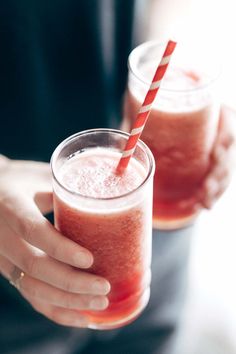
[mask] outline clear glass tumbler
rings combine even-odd
[[[201,209],[198,197],[199,188],[210,167],[211,161],[211,153],[215,139],[218,126],[219,110],[219,92],[217,83],[219,75],[219,65],[204,53],[194,51],[178,44],[173,55],[141,137],[151,150],[156,162],[156,171],[154,179],[153,223],[155,228],[164,229],[173,229],[183,227],[193,222]],[[143,44],[133,50],[129,57],[129,71],[128,86],[125,94],[122,130],[130,131],[149,86],[157,65],[161,58],[166,44],[152,41]]]
[[[109,306],[106,310],[98,311],[82,311],[89,319],[89,328],[100,329],[109,329],[122,326],[132,321],[138,316],[148,303],[150,290],[150,268],[151,258],[153,179],[155,164],[151,151],[142,141],[138,142],[135,152],[131,160],[138,173],[142,170],[142,178],[138,186],[126,193],[108,197],[90,197],[87,192],[83,194],[83,189],[79,192],[74,188],[68,188],[66,181],[62,176],[61,171],[66,172],[68,162],[75,160],[74,169],[66,175],[72,185],[77,186],[76,173],[87,157],[93,160],[90,167],[96,169],[96,162],[99,150],[100,158],[109,153],[117,162],[128,138],[128,134],[120,131],[107,129],[94,129],[76,134],[63,141],[54,151],[51,161],[53,177],[55,227],[64,235],[90,250],[94,257],[94,263],[88,271],[105,277],[111,283],[111,290],[108,296],[109,300]],[[94,180],[97,172],[94,169]],[[105,192],[100,189],[101,195]]]

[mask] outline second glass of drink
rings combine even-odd
[[[153,223],[154,227],[162,229],[173,229],[183,227],[193,222],[201,209],[198,197],[198,191],[211,165],[211,153],[214,143],[218,126],[219,110],[219,103],[217,81],[219,73],[219,67],[214,60],[202,55],[202,51],[193,51],[178,44],[161,85],[149,117],[141,137],[151,150],[156,162],[156,171],[154,179],[154,188]],[[131,129],[149,86],[157,65],[163,53],[165,45],[154,41],[145,43],[134,49],[129,58],[129,72],[128,85],[124,102],[124,115],[122,129],[127,131]]]

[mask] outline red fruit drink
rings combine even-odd
[[[142,135],[142,139],[150,148],[156,161],[157,169],[154,179],[154,186],[153,219],[154,225],[158,228],[168,229],[182,227],[192,221],[200,209],[198,192],[202,182],[210,167],[210,155],[214,142],[218,125],[219,105],[213,95],[212,86],[213,82],[209,82],[209,78],[205,73],[198,70],[179,67],[175,67],[174,57],[165,76]],[[129,131],[136,117],[148,85],[143,79],[150,76],[149,71],[153,72],[153,64],[141,59],[138,65],[135,50],[130,57],[130,71],[128,88],[125,99],[124,112],[124,128]]]
[[[108,296],[109,300],[109,307],[102,311],[82,311],[88,316],[90,328],[105,329],[115,328],[128,323],[137,317],[146,305],[149,298],[150,263],[151,259],[152,205],[152,190],[153,162],[150,154],[145,158],[144,152],[141,161],[133,157],[123,176],[116,175],[116,169],[121,153],[117,148],[111,147],[88,147],[75,151],[58,166],[52,162],[52,166],[57,170],[55,177],[58,182],[54,184],[54,209],[56,226],[63,234],[91,251],[94,257],[94,262],[89,272],[105,277],[111,283],[111,290]],[[123,140],[127,137],[121,133],[105,131],[106,134],[118,138],[120,133]],[[142,143],[139,148],[139,154],[142,154],[142,148],[148,151]],[[55,156],[54,161],[61,159]],[[80,135],[73,139],[79,139]]]

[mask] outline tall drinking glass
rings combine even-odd
[[[157,167],[154,179],[154,192],[153,221],[154,227],[162,229],[170,229],[179,228],[193,222],[201,209],[198,197],[198,190],[211,165],[211,153],[217,132],[219,113],[219,102],[217,80],[219,73],[219,67],[214,60],[207,57],[206,53],[195,52],[178,44],[164,78],[142,135],[142,139],[150,148],[154,156]],[[129,72],[128,85],[124,102],[124,113],[122,129],[130,131],[149,86],[157,65],[161,58],[165,47],[165,43],[161,44],[154,41],[143,44],[133,50],[129,57]]]
[[[55,225],[64,235],[91,251],[94,257],[94,262],[89,272],[105,277],[111,283],[111,290],[108,296],[109,300],[109,307],[102,311],[82,311],[88,318],[90,328],[101,329],[111,329],[127,324],[136,318],[147,305],[149,297],[152,227],[152,194],[154,169],[155,162],[149,149],[142,141],[138,142],[136,150],[123,176],[115,174],[115,170],[129,135],[118,130],[100,129],[95,129],[76,134],[63,141],[54,151],[51,162],[53,177]]]

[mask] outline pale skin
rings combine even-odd
[[[20,293],[32,306],[36,310],[58,324],[76,327],[87,327],[87,318],[74,309],[85,310],[104,310],[108,305],[107,295],[111,289],[107,279],[85,272],[93,264],[93,256],[89,251],[60,234],[46,219],[43,215],[52,210],[52,193],[50,168],[48,164],[30,161],[20,161],[12,160],[0,155],[0,271],[9,281],[15,266],[24,271],[25,275],[20,282]],[[232,169],[232,158],[235,152],[235,139],[230,124],[232,112],[226,109],[221,116],[220,127],[215,145],[212,154],[212,166],[198,193],[200,203],[206,208],[210,208],[227,187]]]
[[[93,255],[87,250],[61,235],[46,219],[43,214],[52,210],[52,195],[50,169],[48,164],[44,163],[9,160],[1,156],[0,166],[0,271],[9,280],[15,265],[26,273],[20,284],[20,292],[30,303],[34,309],[59,324],[78,327],[87,327],[86,317],[80,314],[74,309],[89,310],[97,310],[106,309],[108,302],[106,295],[110,289],[108,281],[98,276],[89,273],[84,270],[93,264]]]

